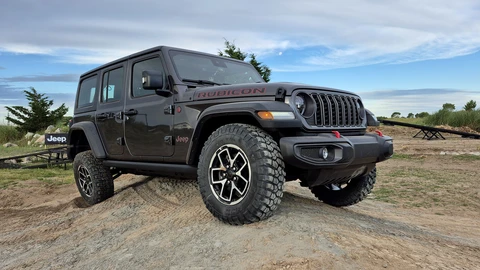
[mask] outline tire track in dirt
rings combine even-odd
[[[206,210],[194,180],[181,180],[132,176],[132,183],[122,186],[121,182],[115,196],[102,203],[86,208],[76,194],[64,203],[51,206],[31,207],[22,210],[20,206],[0,208],[0,213],[7,218],[0,228],[0,269],[31,268],[61,268],[68,266],[75,268],[163,268],[182,269],[190,267],[225,268],[235,265],[238,269],[274,269],[288,267],[303,269],[356,269],[360,268],[384,269],[384,265],[395,267],[404,265],[410,268],[454,268],[458,263],[468,270],[480,264],[478,239],[450,235],[414,224],[370,214],[365,209],[374,209],[378,212],[403,214],[390,205],[367,200],[357,206],[341,209],[329,206],[310,198],[308,190],[299,187],[294,183],[289,183],[280,208],[273,217],[263,222],[242,226],[229,226],[218,221]]]

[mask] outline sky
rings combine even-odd
[[[391,1],[359,0],[287,0],[239,1],[211,0],[207,1],[99,0],[68,1],[62,0],[4,0],[0,5],[0,124],[5,124],[6,106],[27,105],[22,90],[32,87],[54,100],[54,107],[67,104],[71,116],[78,78],[83,73],[97,66],[138,51],[160,45],[165,45],[213,53],[223,48],[224,39],[232,41],[243,51],[257,54],[257,59],[272,69],[271,82],[297,82],[352,91],[360,95],[366,107],[379,116],[389,116],[397,110],[405,116],[409,113],[434,112],[447,102],[455,104],[458,110],[472,98],[480,105],[480,0],[414,0]]]

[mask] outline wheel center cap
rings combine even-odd
[[[237,174],[231,169],[228,169],[227,172],[227,178],[231,179],[232,178]]]

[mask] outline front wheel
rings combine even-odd
[[[361,201],[366,198],[373,188],[376,181],[376,168],[374,168],[366,175],[354,178],[345,183],[341,184],[331,184],[327,185],[317,186],[310,188],[313,194],[320,200],[330,205],[339,207],[352,205],[357,203]]]
[[[270,217],[277,208],[283,195],[283,185],[285,181],[284,163],[278,145],[271,136],[255,126],[243,124],[229,124],[221,127],[211,134],[204,146],[201,153],[198,166],[198,184],[204,202],[208,210],[216,217],[222,221],[234,225],[238,225],[251,223]]]
[[[95,157],[91,151],[85,151],[76,155],[73,163],[74,175],[77,187],[81,195],[86,202],[91,205],[104,201],[114,195],[114,185],[112,176],[110,170],[102,164],[102,162]]]

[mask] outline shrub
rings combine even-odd
[[[22,133],[17,130],[14,126],[0,126],[0,144],[3,144],[9,142],[13,142],[22,139],[23,135]]]
[[[447,125],[455,127],[459,127],[466,126],[472,129],[480,132],[480,110],[470,111],[457,111],[453,112],[451,111],[442,109],[426,118],[425,123],[429,125]]]

